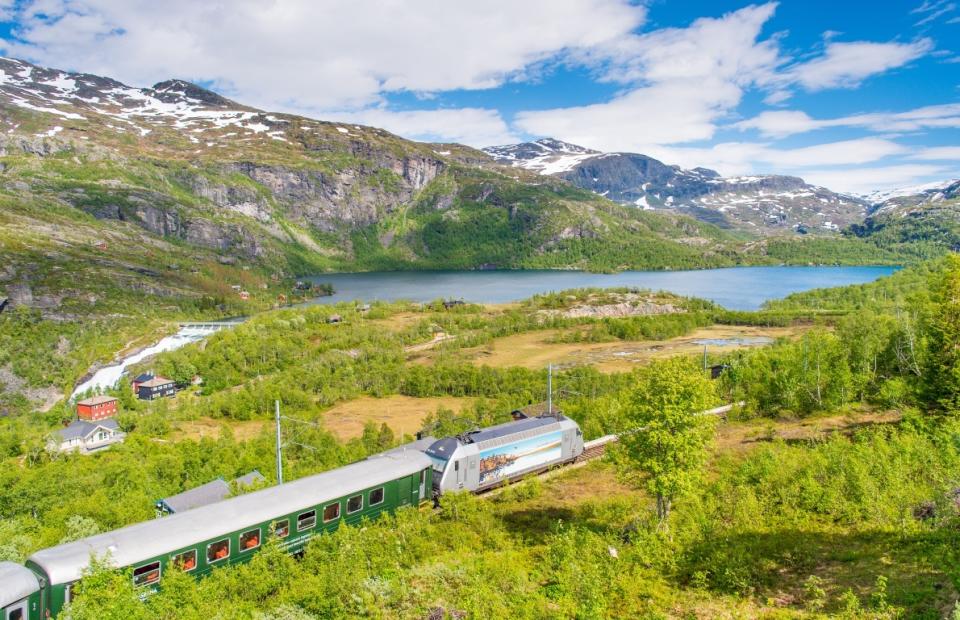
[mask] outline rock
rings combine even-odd
[[[33,295],[31,288],[28,284],[24,283],[7,285],[7,295],[10,305],[14,307],[19,306],[32,306],[34,302]]]

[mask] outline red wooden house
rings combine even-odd
[[[101,395],[85,399],[77,402],[77,415],[80,420],[97,421],[115,416],[118,412],[118,401],[115,397]]]

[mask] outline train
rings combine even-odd
[[[419,506],[452,491],[479,492],[575,460],[585,452],[582,432],[576,422],[558,413],[524,418],[446,438],[424,437],[417,441],[336,469],[178,513],[35,552],[23,565],[0,561],[0,620],[41,620],[56,616],[72,599],[74,587],[95,556],[120,570],[130,570],[134,585],[148,593],[157,589],[171,566],[200,577],[220,567],[248,562],[271,536],[290,553],[301,553],[312,537],[335,531],[343,523],[352,525],[407,506]]]

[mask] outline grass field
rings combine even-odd
[[[806,327],[748,327],[716,325],[696,330],[687,336],[661,341],[612,342],[596,343],[558,343],[550,342],[559,332],[551,330],[536,332],[529,332],[497,339],[490,344],[465,350],[461,353],[477,364],[498,367],[519,366],[532,369],[545,367],[549,363],[560,366],[591,365],[604,372],[623,372],[654,359],[678,355],[689,355],[702,353],[704,344],[698,341],[746,338],[764,338],[795,337],[801,333]],[[712,343],[707,348],[713,352],[733,350],[743,345],[732,343],[723,346]]]
[[[393,395],[384,398],[364,397],[337,404],[323,414],[324,426],[341,440],[348,440],[362,435],[365,423],[371,421],[378,425],[386,423],[398,437],[404,434],[414,434],[420,429],[424,419],[441,407],[458,412],[473,403],[475,399],[452,397],[418,398],[399,395]]]
[[[251,439],[259,435],[262,430],[272,423],[265,420],[253,420],[243,421],[207,418],[200,418],[195,420],[182,420],[174,423],[170,438],[175,441],[186,440],[184,439],[198,440],[202,438],[208,438],[215,439],[219,438],[224,428],[229,427],[236,439],[242,441]]]

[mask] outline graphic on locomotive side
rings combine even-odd
[[[479,464],[480,472],[480,483],[486,483],[553,462],[560,460],[561,456],[561,431],[535,437],[503,446],[481,451]]]

